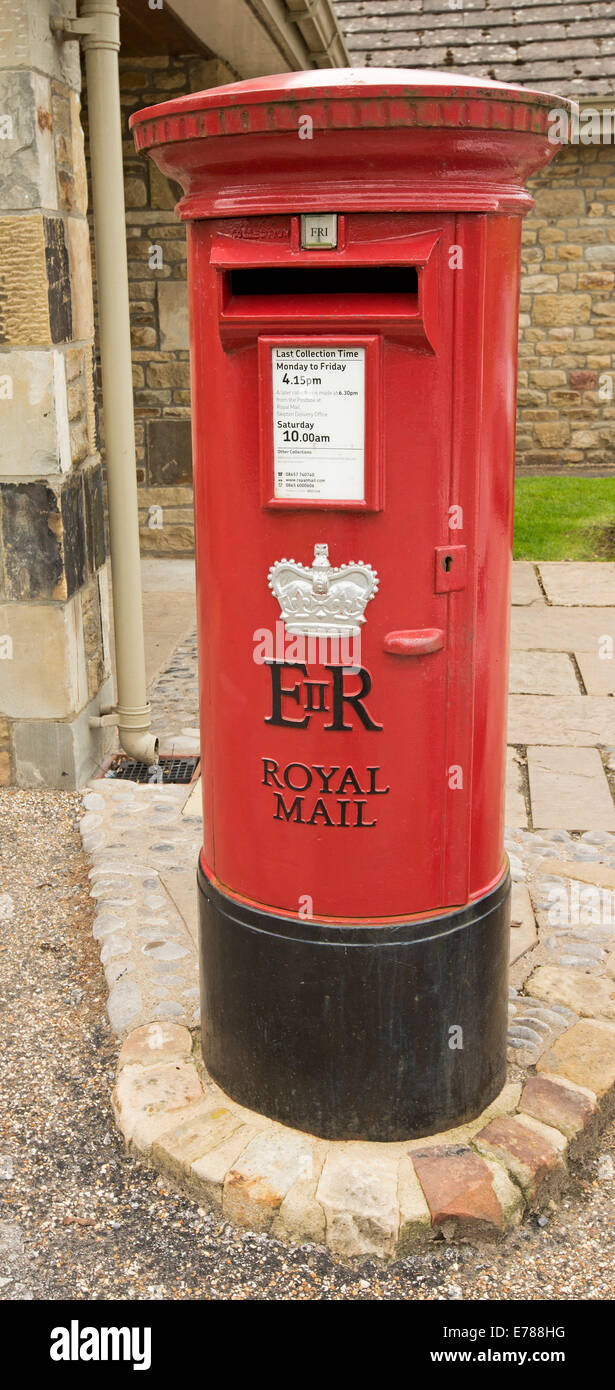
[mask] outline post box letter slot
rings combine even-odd
[[[436,652],[444,647],[444,631],[436,628],[426,628],[419,630],[399,630],[388,633],[384,639],[383,647],[385,652],[405,656],[420,656]]]
[[[227,273],[232,298],[243,297],[267,298],[272,295],[293,297],[306,295],[335,296],[353,295],[385,297],[387,302],[391,295],[396,301],[401,297],[414,301],[410,307],[414,307],[418,291],[418,276],[415,266],[308,267],[279,266],[275,267],[235,269]]]

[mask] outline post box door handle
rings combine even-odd
[[[433,653],[444,648],[444,631],[437,628],[426,628],[418,630],[404,630],[392,631],[385,636],[383,645],[385,652],[406,656],[418,656]]]

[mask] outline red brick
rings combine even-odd
[[[451,1220],[472,1226],[491,1226],[501,1231],[503,1224],[502,1208],[494,1190],[492,1174],[487,1164],[468,1147],[436,1147],[412,1153],[412,1160],[430,1210],[433,1225],[439,1225]]]
[[[520,1184],[527,1197],[533,1197],[546,1179],[562,1168],[560,1153],[543,1136],[521,1123],[517,1117],[497,1117],[475,1136],[475,1144],[489,1156],[501,1160]]]
[[[596,1110],[596,1103],[589,1096],[562,1083],[552,1080],[546,1076],[531,1076],[526,1083],[520,1101],[520,1110],[540,1121],[557,1129],[570,1139],[576,1137],[585,1127]]]

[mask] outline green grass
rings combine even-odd
[[[514,558],[534,560],[615,560],[615,478],[530,477],[517,479],[515,492]]]

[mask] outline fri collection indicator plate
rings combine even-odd
[[[350,344],[346,346],[275,346],[271,348],[274,487],[274,499],[362,501],[365,497],[365,346]]]

